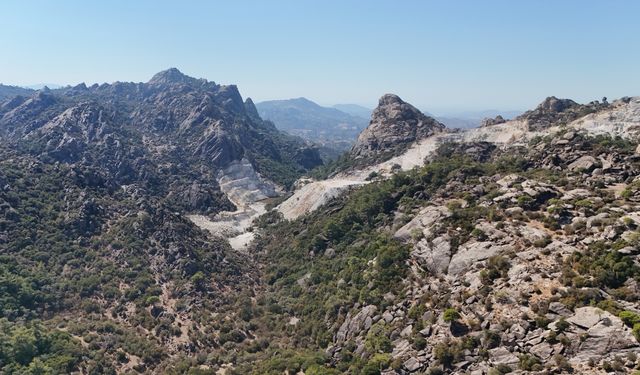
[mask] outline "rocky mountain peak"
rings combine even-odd
[[[257,108],[251,98],[247,98],[244,103],[245,110],[248,116],[254,121],[260,119],[260,117]]]
[[[550,126],[565,124],[591,113],[597,112],[610,106],[605,102],[601,103],[597,101],[593,101],[585,105],[576,102],[570,99],[560,99],[554,96],[548,97],[534,109],[526,112],[515,119],[526,121],[531,130],[538,130],[546,128]]]
[[[400,105],[404,103],[400,97],[394,94],[384,94],[379,100],[379,102],[378,107],[382,107],[388,105],[396,104],[400,104]]]
[[[392,94],[385,94],[380,98],[378,107],[373,111],[369,126],[361,133],[352,149],[352,154],[356,157],[367,157],[398,152],[403,150],[415,141],[425,138],[443,130],[445,126],[433,118],[425,115],[419,110],[410,104],[403,101],[399,96]]]
[[[179,71],[177,68],[171,68],[160,72],[154,75],[148,83],[153,85],[180,84],[192,84],[198,81],[197,79],[188,76]]]
[[[495,125],[504,123],[507,121],[503,116],[499,115],[498,115],[494,118],[484,118],[481,122],[479,127],[483,127]]]

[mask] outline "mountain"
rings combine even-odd
[[[414,142],[430,136],[443,130],[445,126],[433,118],[425,115],[416,108],[405,102],[397,96],[392,94],[386,94],[380,98],[378,107],[373,112],[369,126],[360,134],[351,151],[352,156],[356,158],[371,156],[377,156],[401,152]]]
[[[640,97],[584,104],[552,97],[516,119],[495,118],[476,129],[452,130],[393,94],[384,95],[352,149],[322,178],[309,178],[320,162],[317,149],[263,121],[251,99],[242,100],[237,88],[190,77],[170,68],[145,83],[119,83],[45,90],[3,101],[0,108],[0,373],[174,374],[358,374],[629,373],[640,366],[636,353],[640,348],[640,182]]]
[[[366,127],[368,119],[349,114],[334,108],[323,107],[305,98],[296,99],[267,101],[256,104],[260,116],[275,123],[277,128],[284,131],[341,151],[348,149],[362,130]]]
[[[237,339],[235,330],[222,340],[210,335],[223,320],[209,319],[223,306],[254,284],[252,266],[221,237],[215,237],[195,224],[232,212],[240,212],[248,206],[261,208],[264,200],[275,196],[305,172],[321,163],[317,150],[300,139],[278,131],[272,123],[260,119],[250,99],[243,101],[237,88],[187,76],[174,68],[158,73],[145,83],[117,83],[44,90],[6,100],[0,105],[0,333],[0,368],[2,373],[15,373],[40,366],[42,373],[107,373],[122,372],[171,373],[183,357]]]
[[[351,115],[354,116],[367,119],[371,117],[372,109],[362,106],[355,104],[337,104],[332,107],[334,108]]]
[[[46,87],[50,89],[59,89],[64,87],[63,85],[52,83],[36,83],[38,84],[27,85],[23,87],[34,90],[40,90],[45,88]]]
[[[63,162],[74,162],[83,160],[82,150],[93,151],[97,137],[108,144],[119,137],[135,140],[135,147],[144,144],[144,158],[177,156],[187,158],[194,163],[209,163],[211,167],[224,167],[233,161],[247,158],[259,172],[283,185],[290,183],[287,174],[294,175],[321,162],[305,142],[277,131],[273,125],[259,118],[251,101],[244,103],[235,85],[225,86],[184,75],[175,68],[156,74],[148,83],[120,83],[87,86],[83,84],[58,90],[42,90],[30,97],[4,104],[1,111],[0,132],[8,139],[36,154],[46,155]],[[128,164],[132,161],[125,152],[121,155],[110,148],[109,152],[122,157],[122,163]],[[121,148],[125,140],[115,143]],[[119,134],[120,130],[127,135]]]
[[[404,152],[378,164],[353,167],[321,181],[306,181],[275,210],[287,220],[268,222],[256,247],[263,253],[270,290],[268,298],[296,321],[286,337],[297,337],[296,354],[272,351],[264,357],[256,374],[283,368],[295,371],[297,362],[314,350],[329,357],[307,365],[307,370],[341,373],[427,374],[556,373],[627,373],[637,369],[640,334],[640,267],[638,243],[640,236],[638,175],[640,171],[640,97],[619,99],[611,103],[580,104],[551,97],[520,118],[466,131],[440,131],[409,145]],[[273,332],[269,342],[290,342]]]
[[[522,111],[510,111],[488,110],[484,110],[480,111],[466,111],[449,113],[445,115],[434,117],[443,123],[449,128],[470,129],[481,126],[485,119],[492,118],[499,116],[505,118],[514,118],[522,114]]]
[[[559,99],[552,96],[547,98],[534,109],[524,113],[516,118],[525,121],[533,128],[543,128],[559,124],[565,124],[575,120],[588,114],[593,113],[608,107],[608,103],[606,101],[602,103],[595,101],[585,105],[577,103],[570,99]]]
[[[0,101],[12,98],[18,96],[28,96],[32,94],[33,90],[16,86],[11,86],[0,84]]]

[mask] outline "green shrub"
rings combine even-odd
[[[521,370],[530,371],[538,371],[542,370],[541,362],[537,357],[530,355],[526,354],[522,354],[524,355],[519,356],[519,367]]]
[[[446,322],[450,322],[457,321],[461,317],[459,313],[456,309],[452,308],[448,308],[444,311],[443,316],[443,320]]]
[[[630,311],[624,310],[626,311],[621,311],[618,315],[618,316],[627,326],[632,327],[636,324],[640,323],[640,315]]]

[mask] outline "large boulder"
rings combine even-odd
[[[575,314],[567,319],[567,321],[580,328],[586,331],[585,337],[579,347],[577,355],[570,360],[573,362],[583,362],[592,359],[598,359],[610,353],[634,348],[638,348],[639,344],[635,339],[629,328],[625,326],[622,320],[610,313],[594,307],[583,307],[576,309]]]
[[[448,274],[451,276],[455,276],[459,275],[469,267],[480,261],[485,260],[493,256],[504,253],[514,248],[510,245],[497,245],[490,241],[478,242],[480,241],[469,241],[461,246],[451,259],[448,269]]]
[[[372,322],[372,318],[377,310],[377,307],[373,305],[368,305],[363,307],[360,311],[353,315],[349,312],[343,323],[340,327],[334,338],[337,344],[341,344],[359,335],[363,331],[371,327]]]

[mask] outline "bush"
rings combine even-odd
[[[450,367],[456,358],[458,354],[454,345],[450,345],[446,343],[442,343],[435,346],[433,351],[435,359],[442,365],[446,368]]]
[[[413,343],[413,347],[417,350],[422,350],[426,348],[427,344],[427,342],[425,338],[421,336],[418,336],[414,338]]]
[[[460,315],[458,311],[453,308],[449,308],[444,311],[443,316],[443,320],[446,322],[452,322],[456,321],[460,319]]]
[[[393,347],[387,331],[384,325],[379,323],[375,323],[369,330],[366,337],[365,344],[365,349],[370,353],[390,353]]]
[[[565,318],[561,318],[556,322],[555,326],[558,332],[563,332],[567,330],[570,326],[570,323],[566,322]]]
[[[630,311],[625,310],[625,311],[620,312],[618,316],[627,326],[632,327],[637,324],[640,323],[640,315]]]
[[[524,354],[519,357],[519,367],[521,370],[530,371],[538,371],[542,370],[541,361],[536,357],[531,355],[525,354]]]

